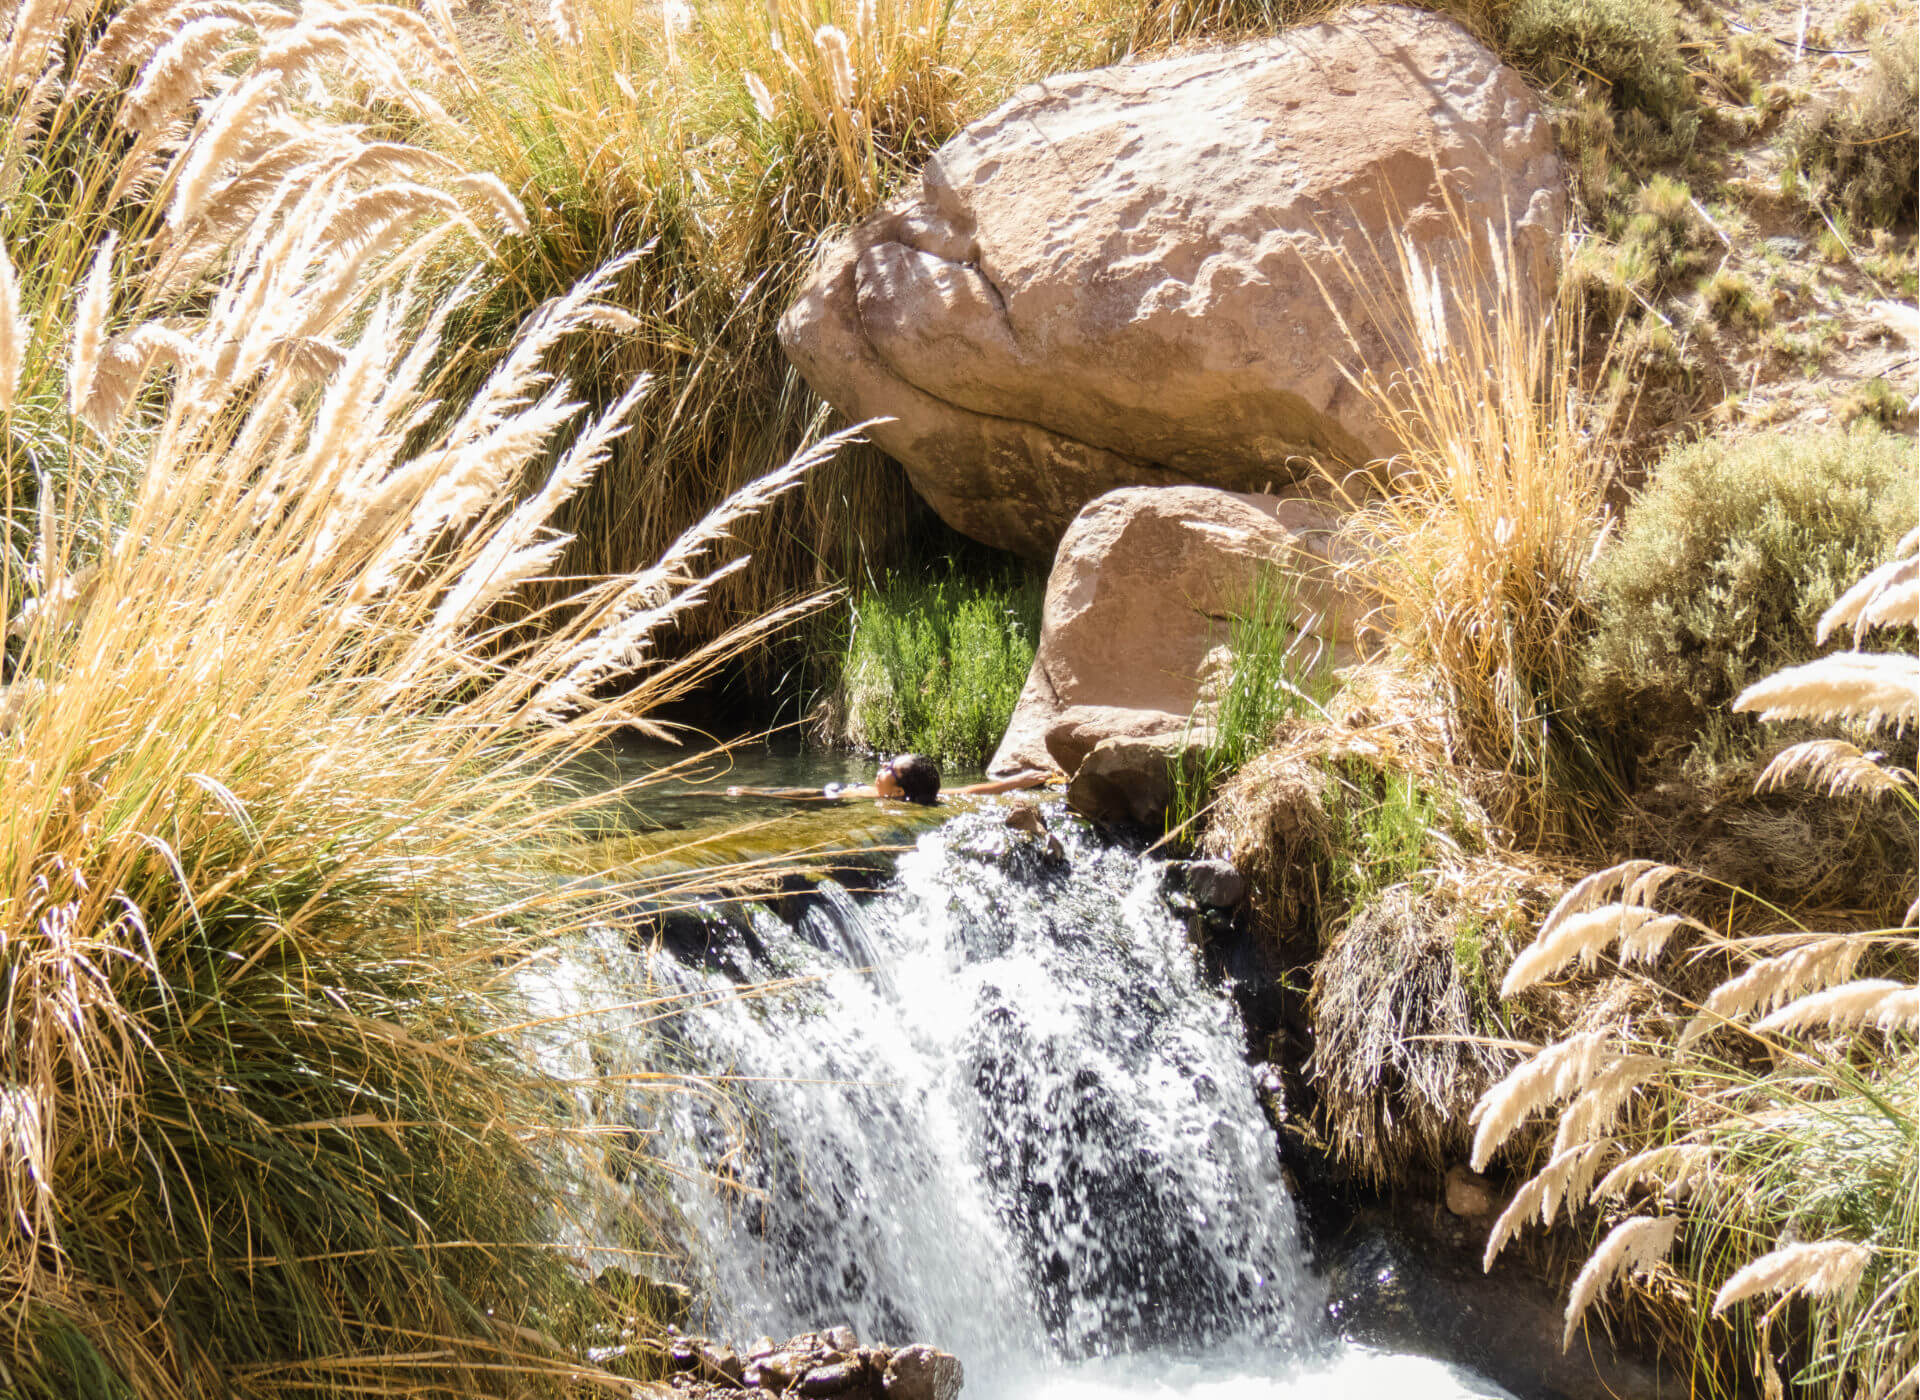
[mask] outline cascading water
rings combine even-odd
[[[1307,1269],[1270,1131],[1255,1100],[1237,1019],[1159,896],[1158,865],[1057,820],[1055,842],[1009,830],[1000,808],[966,813],[921,837],[880,892],[858,898],[829,881],[791,923],[752,905],[640,954],[608,946],[567,966],[554,994],[604,1003],[643,984],[674,1000],[593,1043],[597,1115],[647,1135],[647,1152],[662,1160],[713,1330],[743,1340],[848,1323],[865,1339],[927,1340],[963,1358],[969,1396],[1246,1395],[1500,1394],[1431,1363],[1341,1350],[1323,1338],[1323,1302]],[[718,1094],[619,1087],[665,1066],[724,1087]]]

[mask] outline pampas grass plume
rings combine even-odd
[[[100,244],[83,286],[76,310],[68,379],[69,409],[75,418],[83,415],[92,397],[94,381],[105,345],[105,332],[113,296],[113,267],[117,235],[109,234]]]
[[[1920,624],[1920,559],[1909,556],[1896,558],[1873,570],[1848,589],[1820,618],[1816,631],[1816,639],[1823,644],[1837,628],[1852,624],[1856,646],[1868,628]]]
[[[1755,1026],[1756,1031],[1792,1034],[1870,1026],[1885,1032],[1911,1031],[1920,1026],[1920,986],[1883,979],[1869,979],[1851,982],[1801,997],[1767,1016]]]
[[[1722,983],[1710,993],[1700,1013],[1691,1019],[1680,1035],[1679,1044],[1683,1049],[1715,1026],[1758,1011],[1763,1014],[1812,989],[1817,990],[1848,980],[1867,946],[1864,941],[1844,934],[1819,938],[1780,954],[1759,961],[1738,976]]]
[[[1774,673],[1742,691],[1731,707],[1737,712],[1755,711],[1763,721],[1802,719],[1818,721],[1859,720],[1874,725],[1891,724],[1896,730],[1914,726],[1920,715],[1920,659],[1910,655],[1840,652]]]
[[[1611,1282],[1629,1269],[1646,1267],[1664,1258],[1671,1249],[1679,1221],[1676,1216],[1657,1217],[1635,1217],[1616,1226],[1589,1258],[1573,1285],[1566,1310],[1563,1351],[1569,1348],[1578,1323],[1588,1308]]]
[[[771,122],[775,118],[776,110],[773,97],[766,84],[758,75],[751,71],[746,71],[743,75],[745,86],[749,94],[756,112],[763,121]]]
[[[1717,1293],[1711,1311],[1716,1317],[1735,1304],[1762,1293],[1801,1294],[1810,1297],[1839,1297],[1853,1294],[1874,1252],[1869,1246],[1854,1241],[1827,1240],[1789,1245],[1760,1256],[1732,1275]]]
[[[1795,780],[1835,798],[1859,794],[1879,796],[1897,792],[1912,784],[1913,776],[1904,769],[1883,767],[1854,745],[1843,740],[1823,739],[1795,744],[1777,754],[1759,776],[1754,788],[1756,794],[1779,788]]]
[[[1617,1058],[1606,1032],[1581,1032],[1549,1046],[1515,1068],[1481,1097],[1471,1112],[1470,1121],[1477,1126],[1470,1159],[1474,1171],[1482,1171],[1493,1153],[1531,1113],[1576,1093]]]
[[[854,76],[847,37],[838,27],[829,24],[820,26],[814,33],[814,41],[825,61],[830,93],[836,108],[843,113],[853,110]]]

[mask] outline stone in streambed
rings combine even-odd
[[[883,1376],[882,1391],[887,1400],[954,1400],[960,1393],[963,1382],[963,1369],[957,1357],[924,1345],[915,1344],[900,1348],[893,1353]]]
[[[803,1397],[828,1397],[844,1395],[861,1387],[867,1378],[866,1368],[856,1359],[845,1360],[811,1368],[800,1379],[797,1389]]]

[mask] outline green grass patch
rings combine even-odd
[[[1193,762],[1174,766],[1174,799],[1169,809],[1169,826],[1176,829],[1196,819],[1220,785],[1269,744],[1280,721],[1319,709],[1333,688],[1325,651],[1297,628],[1297,580],[1283,569],[1263,569],[1246,601],[1231,619],[1228,638],[1231,660],[1212,711],[1210,737]]]
[[[929,580],[891,576],[858,596],[852,611],[837,709],[844,715],[842,739],[875,751],[924,753],[947,767],[982,768],[1000,741],[1030,669],[1037,644],[1045,585],[1027,574],[977,580],[951,573]]]
[[[1444,820],[1440,804],[1411,771],[1381,769],[1347,759],[1334,765],[1325,801],[1331,829],[1332,868],[1330,874],[1333,893],[1350,907],[1361,906],[1387,889],[1411,878],[1434,859],[1436,834],[1443,830]]]

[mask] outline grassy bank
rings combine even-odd
[[[830,739],[883,753],[920,752],[951,768],[982,769],[999,743],[1031,667],[1038,639],[1043,588],[1040,580],[1022,572],[1004,573],[983,583],[952,573],[926,582],[894,576],[857,594],[848,622],[848,634],[835,691],[827,706]]]
[[[1366,388],[1407,440],[1408,494],[1353,519],[1374,554],[1357,568],[1394,603],[1391,640],[1316,715],[1288,718],[1225,790],[1203,843],[1255,876],[1257,918],[1313,982],[1300,1010],[1312,1033],[1309,1090],[1327,1150],[1359,1180],[1416,1188],[1469,1159],[1505,1187],[1487,1261],[1530,1219],[1561,1220],[1569,1339],[1615,1280],[1633,1271],[1641,1282],[1607,1324],[1654,1331],[1705,1394],[1729,1394],[1770,1374],[1819,1394],[1875,1393],[1912,1367],[1914,846],[1914,443],[1868,426],[1698,441],[1671,450],[1615,519],[1601,490],[1620,441],[1576,409],[1564,346],[1508,308]],[[1834,629],[1858,625],[1854,658],[1820,663]],[[1789,1186],[1816,1154],[1831,1163],[1817,1192]],[[1892,553],[1874,593],[1853,580]],[[1584,289],[1572,282],[1560,315],[1569,320]],[[1725,713],[1733,700],[1775,723]]]

